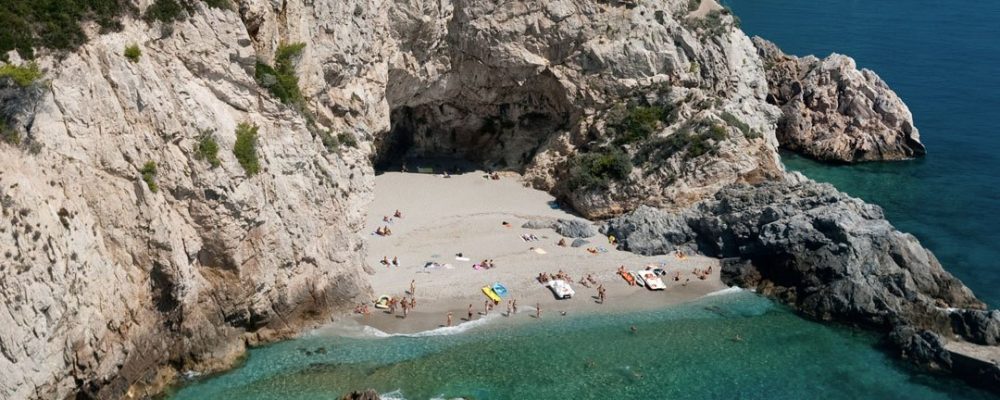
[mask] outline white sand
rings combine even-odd
[[[483,173],[472,173],[445,178],[428,174],[387,173],[376,177],[375,197],[366,226],[365,234],[369,244],[368,262],[376,270],[371,282],[376,295],[403,296],[408,291],[411,280],[416,280],[417,312],[404,320],[379,312],[368,318],[365,323],[390,332],[416,331],[434,328],[444,323],[446,312],[453,311],[455,325],[463,321],[469,304],[482,311],[486,298],[481,291],[482,286],[501,281],[508,289],[524,315],[532,314],[536,303],[542,303],[543,314],[566,310],[615,310],[658,307],[690,300],[727,287],[719,281],[717,259],[693,256],[681,260],[673,256],[646,257],[616,250],[600,235],[590,238],[591,244],[580,248],[556,246],[561,236],[549,229],[533,230],[520,228],[525,221],[536,218],[578,218],[548,205],[555,199],[547,193],[524,187],[513,174],[499,181],[485,179]],[[576,281],[591,272],[608,291],[608,305],[595,302],[596,290],[574,283],[577,297],[567,300],[555,300],[549,290],[534,280],[540,272],[556,273],[560,268]],[[633,271],[664,262],[671,278],[676,270],[681,273],[681,283],[666,278],[667,290],[655,292],[627,285],[615,272],[620,264]],[[699,280],[691,272],[695,267],[705,269],[712,265],[714,273],[707,280]],[[497,268],[475,271],[471,265],[483,259],[493,259]],[[386,267],[379,262],[384,257],[399,257],[401,267]],[[393,236],[382,237],[372,234],[378,226],[391,227]],[[404,217],[386,225],[381,218],[392,215],[397,208]],[[452,268],[424,269],[426,262],[450,264]],[[596,255],[587,252],[586,247],[605,247],[609,252]],[[525,243],[519,235],[532,233],[542,240]],[[460,252],[471,261],[458,261],[455,254]],[[532,247],[545,249],[547,255],[531,251]],[[504,220],[512,224],[511,229],[500,225]],[[498,311],[506,311],[506,304],[501,304]]]

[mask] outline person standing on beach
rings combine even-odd
[[[410,302],[410,306],[411,310],[415,310],[416,304],[416,302],[415,297],[411,297]]]
[[[452,318],[453,314],[452,312],[448,312],[447,317],[447,325],[448,327],[452,326]]]
[[[518,313],[517,312],[517,306],[516,299],[513,299],[511,305],[514,314]]]
[[[410,296],[415,295],[415,280],[411,280],[410,287]]]
[[[601,304],[604,304],[606,299],[606,293],[604,288],[603,285],[599,285],[597,289],[598,293],[598,297]]]
[[[483,315],[485,316],[488,315],[488,314],[490,310],[490,305],[491,301],[490,300],[486,300],[484,303],[484,311]]]
[[[396,307],[397,300],[395,299],[390,299],[388,303],[390,315],[391,314],[395,315]]]
[[[507,303],[507,317],[510,317],[512,313],[512,302],[509,300]]]
[[[472,304],[469,304],[467,316],[467,320],[470,321],[472,320],[473,312],[473,308]]]
[[[408,316],[409,304],[408,300],[404,297],[401,301],[401,306],[403,313],[403,318],[405,318]]]
[[[540,319],[541,317],[541,311],[540,303],[536,303],[536,319]]]

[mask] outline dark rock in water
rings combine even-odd
[[[354,391],[344,395],[340,400],[380,400],[379,394],[375,390],[371,389],[368,389],[364,391]]]
[[[964,285],[941,267],[936,258],[911,235],[897,231],[885,218],[880,208],[839,192],[830,185],[817,183],[796,174],[789,174],[787,179],[754,186],[734,185],[721,190],[713,200],[704,201],[676,215],[647,207],[607,222],[603,230],[619,238],[623,248],[646,255],[665,254],[675,249],[693,249],[705,255],[736,259],[723,262],[723,278],[728,284],[751,288],[789,304],[817,319],[856,323],[887,331],[900,324],[950,335],[952,322],[946,307],[981,309],[986,307]]]
[[[582,238],[591,237],[597,235],[598,231],[589,221],[572,219],[555,219],[553,220],[541,219],[526,221],[521,227],[527,229],[552,229],[563,236],[573,238]]]
[[[996,310],[989,311],[975,310],[959,310],[951,314],[952,325],[955,332],[972,342],[984,345],[996,345],[1000,344],[1000,311]]]
[[[945,271],[935,257],[911,235],[897,231],[885,218],[880,208],[839,192],[830,185],[813,182],[798,174],[788,174],[785,180],[768,182],[756,186],[732,185],[721,190],[716,196],[675,214],[646,207],[606,222],[601,231],[617,237],[623,249],[647,255],[665,254],[677,249],[691,249],[709,256],[721,257],[721,277],[726,284],[756,289],[760,293],[792,306],[812,318],[857,324],[888,333],[888,341],[898,349],[900,356],[928,369],[948,371],[992,390],[1000,390],[1000,368],[961,352],[952,352],[945,348],[945,340],[964,340],[979,345],[998,345],[1000,341],[1000,311],[982,311],[986,307],[961,282]]]
[[[950,369],[952,365],[951,353],[944,348],[942,340],[936,333],[925,330],[919,330],[907,325],[901,325],[893,329],[888,338],[900,351],[900,357],[933,370],[943,370]]]
[[[583,239],[577,238],[579,239],[575,239],[571,244],[571,248],[572,247],[576,248],[581,247],[591,243],[590,242],[584,239]]]

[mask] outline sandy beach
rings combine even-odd
[[[504,320],[525,322],[534,318],[536,304],[540,304],[543,318],[558,318],[565,312],[612,312],[656,308],[689,301],[726,288],[719,278],[718,260],[699,256],[680,258],[673,256],[646,257],[614,249],[602,235],[587,238],[590,244],[577,248],[557,246],[561,236],[552,229],[526,229],[521,227],[527,220],[549,218],[580,219],[555,205],[555,199],[547,193],[522,186],[517,175],[509,174],[498,180],[487,179],[482,171],[444,178],[438,175],[390,172],[376,177],[375,199],[364,232],[369,244],[368,262],[375,271],[371,282],[376,295],[415,297],[418,306],[404,320],[401,309],[394,315],[372,307],[372,314],[366,317],[355,315],[356,321],[388,333],[411,333],[439,328],[445,325],[447,312],[452,312],[454,326],[466,322],[469,304],[473,306],[473,321],[482,318],[486,299],[480,288],[498,281],[506,286],[511,294],[490,313],[506,315],[508,299],[517,299],[518,313]],[[665,268],[666,290],[656,292],[627,284],[615,271],[622,265],[631,270],[639,270],[650,264]],[[549,289],[535,280],[540,272],[555,274],[559,269],[571,276],[576,294],[572,299],[556,300]],[[576,282],[590,273],[607,289],[607,302],[598,303],[596,286],[588,288]],[[472,266],[483,259],[492,259],[495,265],[493,269],[477,270]],[[711,266],[714,272],[703,281],[691,272],[696,268],[707,269]],[[382,257],[398,257],[399,267],[381,264]],[[392,236],[375,235],[376,228],[387,226],[392,230]],[[404,215],[387,223],[382,218],[392,216],[397,209]],[[604,248],[607,252],[591,255],[587,247]],[[524,241],[521,234],[538,236],[538,241]],[[416,290],[412,296],[408,292],[412,280]],[[469,261],[456,259],[459,252]],[[425,267],[429,263],[438,263],[440,267]],[[681,281],[671,279],[678,272]]]

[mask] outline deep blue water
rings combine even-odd
[[[854,56],[859,66],[877,72],[908,104],[929,154],[925,159],[910,162],[865,164],[857,166],[826,166],[798,157],[785,157],[785,165],[819,181],[830,182],[843,191],[882,206],[890,220],[901,230],[916,235],[926,247],[932,250],[946,268],[973,289],[976,294],[993,307],[1000,306],[1000,118],[1000,1],[872,0],[817,1],[813,0],[726,0],[740,18],[745,32],[772,40],[787,53],[799,55],[813,54],[823,57],[833,52]]]

